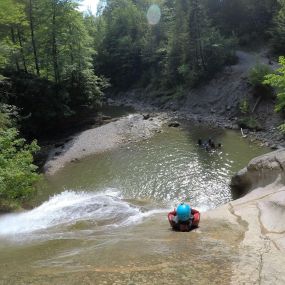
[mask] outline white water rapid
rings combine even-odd
[[[26,212],[10,214],[5,215],[0,217],[0,238],[11,238],[19,240],[26,236],[30,238],[54,238],[55,234],[59,238],[64,238],[71,237],[70,234],[74,231],[70,228],[80,224],[79,230],[91,231],[92,233],[111,228],[115,228],[129,225],[140,222],[145,218],[157,213],[166,212],[162,209],[149,210],[145,210],[140,207],[131,204],[123,200],[120,192],[114,189],[109,189],[103,192],[87,192],[65,191],[52,197],[37,208]],[[75,232],[78,232],[78,227]]]

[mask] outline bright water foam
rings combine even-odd
[[[127,226],[140,221],[144,218],[162,211],[154,210],[142,212],[140,208],[122,200],[120,192],[113,189],[110,189],[103,192],[84,192],[66,191],[52,197],[46,202],[34,209],[23,213],[9,214],[0,217],[0,237],[23,234],[27,235],[31,233],[46,233],[47,231],[55,233],[66,232],[70,226],[80,222],[90,221],[96,229],[105,229],[111,227]]]

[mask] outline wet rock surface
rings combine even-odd
[[[62,256],[59,260],[55,251],[53,258],[47,259],[40,255],[36,258],[41,262],[34,262],[35,268],[34,270],[24,264],[17,274],[13,271],[6,270],[5,274],[0,277],[3,282],[8,281],[12,284],[60,284],[64,285],[87,284],[183,284],[217,284],[221,285],[230,284],[233,266],[238,259],[238,245],[243,236],[244,227],[235,222],[234,216],[231,223],[225,223],[217,219],[203,220],[200,228],[190,233],[179,233],[171,230],[164,214],[156,217],[143,224],[137,226],[122,233],[114,232],[114,238],[107,247],[94,246],[83,256]],[[97,242],[100,246],[100,236]]]
[[[284,225],[285,215],[285,193],[284,178],[285,150],[280,150],[262,156],[252,160],[245,169],[241,170],[233,179],[231,183],[251,191],[245,196],[230,203],[234,215],[247,226],[244,238],[241,243],[239,249],[239,256],[240,260],[234,268],[234,272],[232,280],[232,284],[285,284],[285,229]]]

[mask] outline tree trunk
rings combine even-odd
[[[35,40],[34,29],[33,12],[32,4],[32,0],[29,0],[29,18],[30,22],[31,38],[33,50],[34,57],[34,61],[37,75],[40,76],[40,73],[38,59],[36,45]]]
[[[21,33],[19,27],[17,29],[17,33],[20,46],[21,56],[22,54],[22,60],[24,68],[24,70],[27,74],[27,69],[25,56],[23,48],[22,41]]]
[[[14,29],[15,28],[11,27],[11,38],[14,45],[16,45],[16,40],[15,36]],[[18,55],[16,53],[15,58],[15,62],[17,71],[21,71],[20,70],[18,59]]]
[[[53,0],[53,6],[52,25],[52,49],[53,65],[55,82],[58,83],[60,82],[59,70],[58,63],[58,55],[56,37],[56,5],[55,0]]]

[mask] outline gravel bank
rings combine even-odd
[[[50,175],[54,174],[65,165],[70,162],[75,162],[87,156],[113,149],[122,145],[133,142],[149,138],[154,134],[160,130],[162,126],[167,120],[167,114],[159,113],[146,116],[139,114],[135,114],[124,117],[115,122],[111,122],[103,126],[87,130],[73,137],[72,140],[63,145],[52,150],[44,167],[45,174]]]

